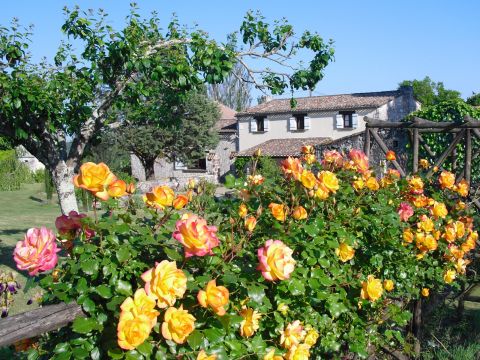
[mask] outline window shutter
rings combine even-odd
[[[336,117],[336,128],[339,129],[340,129],[344,128],[344,124],[343,115],[341,114],[337,114]]]
[[[356,114],[352,114],[352,128],[354,128],[354,129],[358,127],[358,115]]]
[[[289,130],[291,131],[295,131],[297,130],[296,119],[295,117],[291,117],[290,119],[289,117]]]
[[[305,130],[309,130],[311,128],[311,124],[310,117],[306,116],[304,118],[304,128]]]
[[[257,125],[256,120],[255,118],[251,118],[250,121],[250,132],[257,132]]]
[[[268,132],[269,130],[269,120],[268,118],[264,118],[264,132]]]

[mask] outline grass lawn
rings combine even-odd
[[[23,239],[25,233],[29,228],[45,226],[54,230],[54,222],[56,217],[60,215],[60,209],[55,200],[47,204],[42,182],[37,184],[24,184],[20,190],[0,192],[0,271],[13,271],[17,276],[17,280],[22,287],[14,298],[14,303],[9,312],[10,315],[30,310],[36,306],[35,304],[27,305],[27,302],[30,298],[39,289],[30,289],[26,294],[23,290],[28,274],[25,272],[20,273],[16,271],[16,267],[12,255],[16,242]]]

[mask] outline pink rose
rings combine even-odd
[[[342,155],[336,150],[328,150],[330,151],[325,151],[323,155],[322,165],[326,168],[334,169],[338,168],[342,168],[344,160]]]
[[[82,224],[81,219],[86,217],[86,214],[80,214],[75,211],[70,211],[69,215],[62,215],[56,218],[55,225],[60,235],[64,236],[68,238],[74,238],[80,230],[84,229],[83,230],[87,239],[94,235],[94,230],[87,228]]]
[[[267,240],[264,247],[258,249],[258,254],[259,264],[257,269],[261,271],[264,278],[269,281],[284,280],[289,278],[294,269],[296,261],[292,257],[293,250],[288,247],[280,240]]]
[[[414,213],[413,209],[411,205],[405,202],[402,202],[399,207],[397,211],[402,221],[408,221],[408,220]]]
[[[218,229],[214,226],[208,226],[206,220],[199,217],[193,214],[184,214],[180,220],[176,224],[176,230],[173,234],[173,238],[174,238],[185,246],[185,257],[212,255],[212,248],[219,246],[219,241],[215,234]]]
[[[361,173],[368,171],[369,167],[369,161],[367,157],[363,151],[356,149],[351,149],[349,153],[349,158],[352,160],[357,171]]]
[[[57,254],[60,250],[57,246],[54,232],[44,227],[40,228],[32,228],[28,230],[23,241],[17,242],[13,255],[18,269],[23,270],[27,270],[31,276],[35,275],[40,271],[47,271],[52,269],[56,266],[58,259]]]

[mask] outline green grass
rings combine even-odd
[[[30,289],[26,293],[23,291],[28,274],[25,272],[17,273],[16,268],[12,255],[15,245],[19,240],[23,240],[24,234],[29,228],[43,226],[54,229],[54,222],[56,217],[60,215],[60,209],[55,200],[51,203],[47,202],[45,193],[43,192],[44,184],[24,184],[19,191],[6,191],[0,192],[0,271],[11,271],[16,274],[16,278],[22,287],[14,297],[14,302],[9,312],[10,315],[30,310],[35,308],[36,304],[27,305],[27,302],[38,289]]]

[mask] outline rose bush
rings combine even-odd
[[[103,204],[108,210],[98,219],[72,214],[57,221],[61,238],[67,237],[72,243],[54,271],[49,272],[57,251],[44,231],[30,230],[25,241],[19,243],[16,256],[20,268],[31,272],[45,290],[44,303],[77,301],[88,316],[74,320],[72,325],[46,336],[32,353],[44,358],[183,359],[303,359],[330,358],[353,352],[365,358],[369,351],[386,347],[408,352],[408,323],[412,316],[408,303],[421,297],[426,298],[448,286],[455,287],[464,276],[478,239],[469,208],[462,200],[468,193],[468,183],[456,183],[448,172],[428,181],[420,174],[401,179],[397,171],[389,169],[384,173],[375,173],[369,166],[367,157],[360,150],[352,150],[347,156],[330,150],[320,160],[315,158],[312,147],[303,147],[303,159],[288,158],[279,165],[284,175],[280,181],[264,177],[255,169],[248,179],[227,178],[227,186],[237,190],[238,197],[207,201],[194,182],[184,194],[177,194],[167,186],[157,186],[139,202],[105,166],[84,165],[74,183],[101,198],[113,197]],[[129,196],[123,201],[117,201],[117,195]],[[395,160],[395,154],[390,152],[387,160]]]

